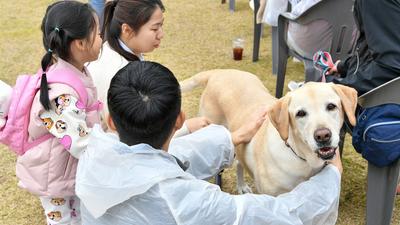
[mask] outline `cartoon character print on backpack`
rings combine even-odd
[[[66,95],[68,94],[64,95],[60,95],[58,98],[59,105],[60,104],[61,104],[67,107],[68,106],[70,105],[70,101],[71,101],[70,95]]]
[[[52,198],[50,202],[54,205],[57,206],[61,206],[65,204],[66,202],[67,201],[63,198]]]
[[[75,205],[75,201],[74,199],[70,199],[69,204],[69,206],[71,210],[71,216],[72,218],[77,217],[78,217],[77,210],[76,212]]]
[[[75,107],[75,105],[78,100],[77,98],[68,94],[62,94],[58,96],[58,97],[51,101],[51,110],[43,112],[41,116],[43,123],[46,127],[53,135],[59,139],[61,144],[65,147],[65,149],[69,150],[72,144],[73,138],[70,132],[77,129],[78,124],[74,124],[76,123],[70,118],[76,118],[76,116],[82,116],[83,120],[85,115],[80,112],[82,111]],[[77,136],[82,134],[78,132],[76,132]]]
[[[66,121],[65,123],[63,120],[58,120],[55,125],[55,127],[58,133],[64,133],[66,131],[67,127]]]
[[[62,216],[60,211],[52,211],[48,213],[47,212],[47,217],[51,220],[58,222],[59,221],[62,219]]]
[[[82,114],[82,110],[77,109],[73,109],[72,112],[73,112],[78,116]]]
[[[45,126],[47,130],[50,130],[52,127],[54,122],[53,121],[51,118],[41,118],[42,121],[44,126]]]
[[[70,95],[64,94],[63,94],[59,96],[54,100],[56,108],[56,110],[55,111],[57,115],[61,115],[66,108],[70,105],[71,99]]]
[[[81,137],[85,137],[88,133],[87,130],[84,125],[80,124],[78,127],[79,136]]]

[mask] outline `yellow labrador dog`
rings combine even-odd
[[[181,83],[182,92],[187,92],[199,86],[205,86],[200,103],[200,114],[209,118],[213,123],[222,124],[232,131],[244,124],[252,113],[262,107],[268,107],[268,118],[263,124],[250,143],[245,146],[236,147],[236,156],[239,162],[237,166],[237,187],[239,193],[247,193],[252,191],[244,182],[243,175],[243,167],[247,170],[253,178],[258,192],[273,195],[278,195],[291,190],[301,182],[307,179],[323,168],[326,160],[331,160],[339,143],[339,133],[344,120],[345,112],[351,124],[355,124],[355,110],[357,102],[357,94],[355,90],[345,86],[328,83],[321,83],[309,82],[302,87],[291,92],[279,100],[270,95],[258,77],[248,72],[228,69],[224,70],[212,70],[199,73]]]

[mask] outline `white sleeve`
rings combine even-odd
[[[310,8],[320,2],[322,0],[304,0],[300,1],[296,4],[292,6],[292,8],[291,13],[296,16],[296,17],[301,15]]]
[[[88,143],[88,134],[90,131],[86,124],[86,115],[84,111],[76,107],[77,98],[71,95],[64,94],[59,96],[55,99],[51,101],[51,107],[49,111],[46,111],[40,114],[40,117],[49,132],[53,135],[58,138],[60,142],[70,154],[76,158],[78,158],[86,148]]]
[[[288,0],[268,0],[266,5],[266,9],[264,12],[263,20],[262,22],[266,23],[272,26],[277,26],[278,22],[278,18],[280,14],[287,11],[288,5]]]
[[[184,163],[190,162],[188,169],[185,171],[200,179],[208,179],[214,176],[224,168],[228,167],[233,163],[234,153],[234,148],[229,131],[223,126],[213,124],[187,135],[177,138],[173,138],[171,141],[168,152],[176,157]]]
[[[180,129],[176,131],[174,135],[173,134],[173,138],[175,138],[180,137],[185,135],[190,134],[190,131],[188,127],[187,126],[186,122],[184,122],[184,123]]]
[[[261,222],[264,224],[269,221],[267,224],[293,224],[316,225],[334,225],[337,219],[340,194],[340,183],[341,176],[336,167],[328,165],[319,173],[308,180],[300,184],[290,192],[274,197],[263,195],[259,196],[255,195],[240,195],[235,198],[237,209],[237,224],[261,224],[259,223],[251,223],[254,221],[249,221],[251,216],[258,217],[255,222]]]
[[[163,197],[166,199],[174,217],[178,221],[184,221],[186,225],[197,224],[223,224],[246,225],[257,225],[261,224],[268,225],[334,225],[337,218],[338,207],[340,192],[340,175],[337,169],[332,166],[327,166],[319,173],[309,180],[302,183],[290,192],[276,197],[265,195],[250,194],[240,195],[231,195],[221,191],[217,185],[210,184],[200,180],[195,180],[188,182],[187,180],[164,182],[160,185]]]

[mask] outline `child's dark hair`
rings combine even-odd
[[[105,41],[107,41],[111,48],[117,52],[127,60],[130,61],[135,61],[140,59],[137,56],[131,53],[124,50],[120,45],[118,41],[121,33],[121,27],[123,23],[128,24],[135,32],[139,32],[140,28],[149,21],[152,15],[158,6],[163,12],[165,10],[161,0],[115,0],[113,1],[107,2],[104,12],[104,23],[102,27],[101,38]]]
[[[48,7],[42,22],[41,28],[43,35],[43,44],[46,52],[41,61],[41,65],[43,72],[41,80],[40,93],[40,102],[46,110],[50,110],[50,103],[48,93],[48,88],[46,72],[53,62],[53,54],[62,59],[67,61],[71,58],[70,45],[73,40],[80,39],[88,39],[92,37],[93,41],[95,37],[90,36],[96,28],[95,11],[87,4],[75,1],[60,1],[54,3]]]
[[[134,61],[118,71],[111,81],[107,99],[108,103],[109,112],[119,134],[120,140],[130,146],[141,143],[150,144],[153,148],[160,149],[170,136],[175,124],[181,108],[181,95],[179,83],[170,70],[160,64],[153,62]]]

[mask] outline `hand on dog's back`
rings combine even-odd
[[[234,145],[237,145],[250,142],[253,137],[257,132],[267,117],[267,109],[268,108],[262,107],[249,116],[248,121],[248,122],[243,125],[236,130],[236,131],[232,132],[232,140]]]

